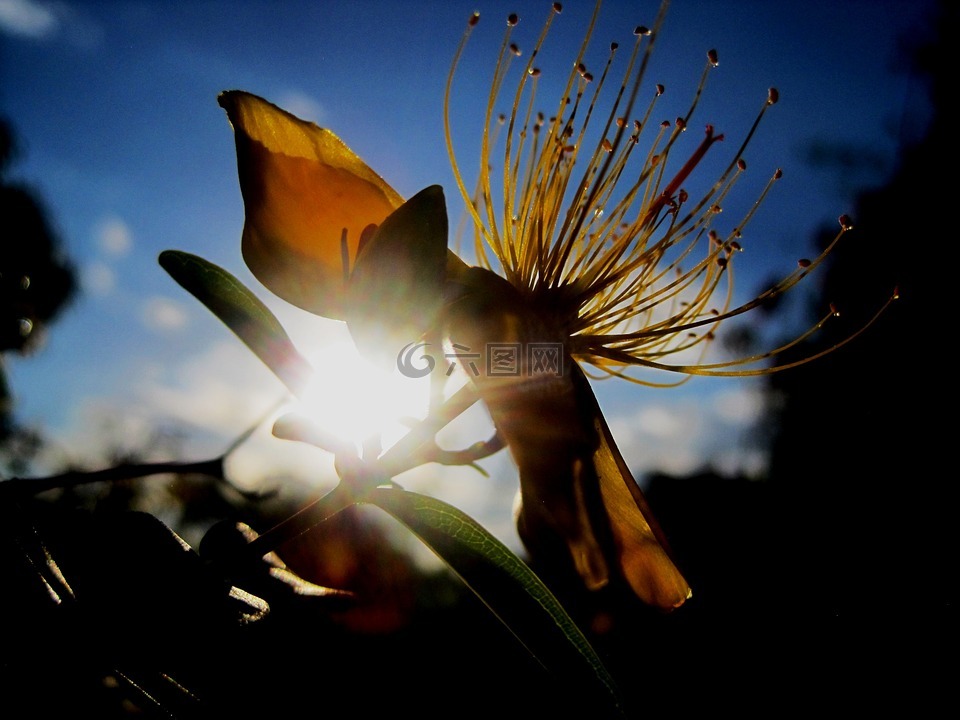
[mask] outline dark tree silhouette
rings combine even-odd
[[[828,596],[835,612],[890,611],[922,618],[945,613],[956,601],[955,531],[951,448],[958,379],[950,370],[949,328],[943,326],[950,292],[950,231],[940,199],[953,181],[944,162],[955,140],[946,114],[954,83],[950,40],[957,31],[957,6],[945,2],[936,24],[937,37],[915,54],[915,75],[928,81],[933,117],[922,139],[904,151],[897,171],[886,186],[864,193],[857,201],[854,231],[831,258],[822,286],[821,306],[833,302],[842,316],[798,354],[830,346],[867,319],[896,287],[900,297],[870,329],[851,344],[823,360],[770,378],[776,424],[771,471],[773,481],[783,485],[795,520],[790,539],[808,598]]]
[[[929,19],[933,33],[904,60],[918,86],[929,91],[930,107],[916,108],[930,122],[906,145],[887,183],[859,195],[852,213],[856,228],[843,239],[822,270],[810,313],[821,318],[832,302],[841,313],[823,331],[779,361],[786,363],[832,347],[865,326],[898,288],[899,297],[865,332],[832,354],[804,366],[768,376],[768,412],[756,432],[770,444],[771,465],[765,482],[719,477],[709,472],[686,478],[648,477],[648,499],[672,544],[677,561],[693,588],[693,598],[671,617],[650,618],[629,607],[606,645],[615,673],[642,678],[647,686],[644,709],[654,718],[681,710],[735,708],[740,716],[776,717],[785,709],[855,706],[858,714],[906,702],[910,715],[927,714],[952,694],[949,654],[957,641],[957,530],[952,451],[958,379],[949,369],[952,349],[945,320],[950,283],[950,231],[940,199],[952,191],[949,162],[954,142],[947,114],[954,85],[951,41],[958,31],[957,5],[943,2],[939,17]],[[748,328],[730,340],[749,346],[753,338]],[[825,229],[823,243],[835,236],[836,226]],[[782,315],[782,307],[771,306],[770,320]]]
[[[0,118],[0,222],[3,228],[0,243],[0,355],[9,352],[25,353],[35,346],[44,329],[66,305],[76,290],[75,273],[71,264],[62,254],[59,240],[36,193],[10,177],[10,168],[17,155],[17,146],[12,128],[6,120]],[[12,418],[11,398],[2,363],[0,361],[0,444],[18,434]]]

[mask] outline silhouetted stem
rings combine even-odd
[[[424,446],[435,441],[436,433],[476,402],[479,397],[473,385],[465,385],[385,453],[375,462],[367,463],[357,458],[337,457],[337,471],[341,479],[337,487],[253,540],[247,547],[253,558],[259,559],[284,543],[301,535],[347,507],[359,502],[365,492],[397,475],[422,463],[421,452]]]
[[[346,483],[341,482],[335,488],[279,523],[250,542],[247,546],[247,559],[258,560],[268,553],[273,551],[286,542],[300,536],[344,509],[357,502],[357,496]]]
[[[39,478],[13,478],[0,482],[0,495],[7,493],[18,495],[35,495],[51,489],[73,487],[96,482],[113,482],[165,474],[190,474],[203,475],[225,482],[223,463],[223,456],[203,461],[187,462],[127,463],[104,469],[92,471],[74,470],[51,476]]]
[[[437,433],[476,402],[480,398],[475,388],[471,383],[463,386],[421,423],[385,452],[378,462],[383,473],[389,477],[393,477],[420,464],[419,451],[426,444],[434,441]]]

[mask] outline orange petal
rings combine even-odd
[[[595,427],[599,437],[599,444],[593,455],[593,463],[599,483],[603,504],[609,519],[620,567],[624,577],[637,596],[647,604],[669,611],[680,606],[692,595],[691,588],[668,554],[666,540],[643,494],[628,468],[614,440],[585,378],[581,379],[590,397]],[[575,372],[582,374],[578,366]]]
[[[345,296],[346,263],[353,264],[362,230],[370,224],[378,224],[403,203],[403,199],[332,132],[302,120],[259,97],[242,91],[229,91],[220,94],[218,101],[225,110],[235,131],[240,185],[245,207],[245,223],[242,240],[243,257],[251,272],[272,292],[291,303],[318,315],[342,319]],[[341,242],[345,232],[346,253]]]

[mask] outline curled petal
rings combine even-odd
[[[343,319],[347,278],[364,228],[380,223],[403,203],[403,199],[332,132],[302,120],[255,95],[240,91],[223,92],[217,100],[227,113],[235,132],[240,185],[245,207],[245,223],[242,241],[243,258],[251,271],[271,292],[299,307],[322,316]]]
[[[592,457],[594,470],[597,476],[603,505],[610,523],[617,559],[624,578],[637,596],[650,605],[667,610],[679,607],[693,594],[686,580],[673,563],[668,553],[666,540],[639,486],[634,479],[617,447],[582,372],[579,379],[589,396],[588,402],[594,409],[593,419],[599,443]]]

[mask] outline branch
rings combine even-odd
[[[216,458],[202,461],[190,462],[126,463],[104,469],[92,471],[74,470],[51,476],[38,478],[11,478],[0,482],[0,498],[7,494],[18,496],[35,495],[51,489],[73,487],[96,482],[113,482],[164,474],[191,474],[204,475],[226,483],[223,466],[225,457],[221,456]]]

